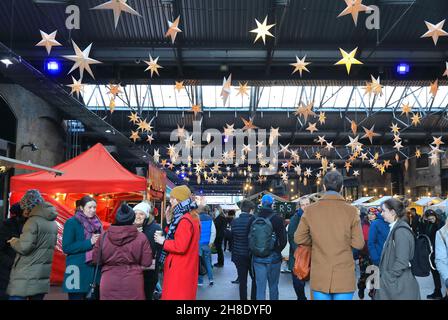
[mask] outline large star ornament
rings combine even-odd
[[[180,16],[179,16],[173,21],[175,22],[168,21],[169,28],[168,29],[165,35],[165,37],[171,37],[172,43],[173,44],[174,44],[177,34],[178,33],[183,31],[178,27],[180,20]]]
[[[334,65],[346,65],[347,73],[350,74],[351,67],[353,64],[358,65],[362,65],[363,63],[355,58],[358,48],[356,48],[349,53],[348,53],[344,50],[340,48],[341,49],[339,49],[343,57],[340,61],[339,61]]]
[[[83,79],[84,71],[85,70],[95,79],[94,75],[90,67],[91,64],[100,64],[101,62],[96,60],[89,57],[92,46],[92,44],[91,44],[83,51],[80,50],[80,49],[72,39],[73,46],[75,51],[75,55],[72,55],[62,56],[67,59],[75,62],[74,66],[72,68],[69,72],[69,74],[78,68],[79,68],[80,72],[80,80],[82,80]]]
[[[305,61],[306,59],[306,55],[301,59],[299,59],[296,55],[296,63],[289,64],[295,68],[292,73],[293,74],[299,71],[300,75],[301,78],[302,76],[303,71],[307,71],[308,73],[311,72],[307,69],[307,65],[311,64],[310,63]]]
[[[425,21],[426,27],[427,25],[428,30],[426,33],[421,36],[421,38],[431,37],[432,38],[435,45],[437,45],[437,44],[439,37],[443,37],[448,36],[448,32],[444,31],[443,28],[445,21],[444,19],[443,21],[442,21],[435,25]]]
[[[357,25],[357,23],[359,12],[370,10],[370,7],[366,6],[362,4],[362,0],[343,0],[345,1],[347,6],[338,16],[338,18],[346,15],[351,14],[355,25]]]
[[[41,46],[46,48],[48,55],[50,55],[52,47],[55,46],[61,46],[61,45],[57,40],[56,42],[55,38],[57,34],[57,30],[53,32],[50,34],[48,34],[40,30],[41,35],[42,39],[40,42],[35,45],[36,46]]]
[[[85,84],[84,86],[84,83],[83,85],[81,80],[77,81],[73,76],[72,78],[73,84],[67,86],[71,88],[71,94],[76,93],[77,95],[78,100],[80,95],[82,91],[83,92]]]
[[[158,61],[159,57],[158,57],[155,59],[154,60],[150,54],[149,56],[150,60],[148,61],[144,61],[148,66],[145,72],[149,70],[151,71],[151,78],[152,78],[154,73],[157,73],[155,74],[159,75],[158,69],[163,68],[162,66],[158,65]]]
[[[275,37],[268,31],[276,24],[268,25],[267,26],[267,22],[268,16],[266,16],[262,24],[257,19],[255,19],[257,26],[257,28],[250,31],[252,33],[256,33],[257,35],[255,39],[254,43],[261,37],[263,41],[264,45],[265,44],[266,36],[268,36]]]
[[[140,14],[127,4],[127,0],[112,0],[97,6],[91,9],[92,10],[113,10],[114,18],[114,23],[116,29],[122,12],[126,12],[132,14],[132,15],[141,16]]]

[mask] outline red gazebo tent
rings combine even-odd
[[[110,154],[101,143],[95,146],[78,156],[64,163],[58,165],[53,168],[65,173],[61,176],[55,176],[54,174],[43,171],[16,176],[11,179],[11,189],[10,204],[18,202],[25,192],[30,189],[36,189],[40,191],[46,200],[54,205],[58,212],[57,222],[59,230],[57,246],[55,252],[52,275],[52,283],[62,283],[65,268],[65,257],[62,251],[62,240],[63,226],[66,220],[74,215],[75,201],[87,194],[94,196],[98,204],[97,214],[107,227],[109,223],[113,221],[113,216],[121,202],[127,200],[142,200],[147,188],[147,181],[145,177],[138,176],[130,172],[120,165]]]

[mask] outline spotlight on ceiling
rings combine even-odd
[[[10,67],[8,66],[13,64],[13,63],[11,59],[7,58],[3,59],[0,60],[6,67]]]
[[[61,65],[59,61],[54,59],[49,59],[45,61],[45,63],[44,68],[47,73],[55,75],[60,73],[62,68],[61,69]]]
[[[398,74],[403,75],[407,75],[410,71],[410,65],[406,63],[401,63],[399,64],[398,64],[396,69]]]

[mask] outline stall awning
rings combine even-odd
[[[365,203],[361,205],[368,207],[375,206],[380,206],[386,201],[392,198],[392,196],[385,196],[381,198],[369,203]]]
[[[360,205],[369,201],[375,197],[363,197],[353,202],[352,205],[355,206]]]
[[[414,203],[416,204],[416,205],[424,207],[429,205],[436,204],[442,201],[443,200],[437,197],[423,197]]]
[[[95,146],[78,156],[66,162],[56,166],[53,169],[64,172],[63,176],[56,176],[52,173],[41,171],[29,174],[20,175],[12,177],[11,182],[11,192],[25,192],[30,189],[38,189],[43,193],[51,194],[62,193],[107,193],[136,192],[145,191],[147,183],[146,178],[135,175],[127,170],[111,156],[102,144],[96,144]]]

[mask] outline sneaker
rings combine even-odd
[[[443,298],[442,294],[439,292],[435,292],[432,294],[427,296],[427,299],[440,300]]]
[[[212,286],[214,285],[214,281],[210,281],[209,285]]]
[[[232,284],[239,284],[239,279],[235,279],[237,280],[231,281]]]
[[[358,296],[360,300],[363,300],[365,296],[365,293],[363,289],[362,290],[358,290]]]
[[[222,268],[223,266],[223,264],[219,264],[217,263],[213,265],[215,266],[213,267]]]

